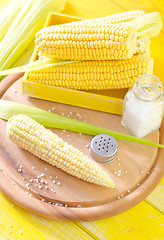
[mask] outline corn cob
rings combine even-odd
[[[76,148],[69,144],[52,132],[29,117],[24,115],[19,114],[19,115],[10,118],[7,123],[7,136],[20,147],[34,154],[34,155],[47,162],[78,178],[82,179],[88,182],[93,183],[104,186],[113,188],[115,186],[114,182],[110,179],[109,175],[100,168],[97,163],[90,159],[86,156],[80,151]]]
[[[151,74],[153,70],[153,60],[148,56],[144,53],[135,55],[130,59],[126,60],[104,61],[84,61],[51,67],[28,73],[28,81],[37,82],[50,85],[72,89],[83,90],[93,90],[114,89],[118,89],[131,87],[139,76],[143,74],[149,73]]]
[[[97,21],[101,23],[107,21],[111,23],[112,24],[127,22],[131,20],[136,18],[137,17],[142,15],[146,13],[145,12],[141,10],[136,10],[132,11],[128,11],[121,13],[111,15],[104,17],[92,19],[87,20],[78,22],[72,22],[71,24],[75,26],[76,24],[80,24],[81,23],[83,27],[89,22],[96,23]],[[140,45],[137,44],[137,52],[141,52],[140,49]],[[44,32],[44,27],[43,30],[39,32]],[[63,26],[66,24],[61,25]]]
[[[35,41],[37,49],[42,52],[46,56],[52,58],[66,60],[101,60],[118,59],[122,59],[131,58],[136,49],[137,33],[134,27],[124,25],[123,23],[111,24],[106,21],[101,23],[98,22],[94,23],[89,23],[87,20],[88,24],[82,26],[81,23],[74,25],[73,23],[69,23],[64,25],[59,25],[51,26],[41,30],[36,36],[36,40]]]
[[[63,60],[114,60],[131,58],[136,51],[137,43],[137,38],[140,37],[140,38],[145,36],[148,39],[159,34],[161,27],[161,18],[160,14],[156,13],[151,13],[149,14],[145,14],[134,19],[130,21],[112,24],[110,20],[102,21],[100,19],[96,21],[90,20],[79,21],[77,22],[51,26],[40,30],[36,35],[35,43],[38,50],[42,52],[43,55],[52,58]]]

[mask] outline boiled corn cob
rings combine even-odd
[[[102,22],[103,22],[107,21],[111,23],[111,24],[120,23],[126,22],[136,18],[137,17],[142,15],[146,13],[145,12],[141,10],[136,10],[132,11],[128,11],[121,13],[111,15],[104,17],[92,19],[87,20],[78,22],[73,22],[71,23],[75,26],[76,24],[80,24],[81,23],[84,28],[84,24],[88,24],[87,23],[92,21],[92,23],[98,22],[97,21],[101,23]],[[142,43],[142,41],[141,40],[139,44],[137,44],[137,53],[141,52],[140,43]],[[41,30],[44,32],[44,29]],[[64,25],[65,24],[61,25],[64,26]],[[146,48],[146,45],[145,46]],[[143,53],[143,50],[142,51]]]
[[[110,179],[109,175],[100,168],[94,161],[90,159],[86,156],[80,151],[76,148],[63,141],[63,139],[59,137],[55,134],[46,128],[29,117],[24,115],[19,114],[19,115],[10,118],[7,123],[7,136],[20,147],[32,153],[41,159],[51,164],[76,177],[91,183],[93,183],[104,186],[113,188],[115,186],[114,182]]]
[[[36,35],[36,39],[35,41],[38,51],[40,51],[46,56],[52,58],[66,60],[101,60],[118,59],[122,59],[131,58],[135,52],[137,39],[137,32],[134,27],[127,26],[123,23],[111,24],[107,21],[100,23],[102,22],[89,23],[87,20],[87,24],[83,26],[80,22],[75,25],[71,23],[60,25],[51,26],[43,29]]]
[[[97,21],[89,20],[81,21],[74,23],[70,23],[48,27],[41,30],[37,33],[36,38],[36,44],[38,51],[42,51],[42,55],[52,58],[64,60],[114,60],[131,58],[136,52],[137,44],[137,38],[140,37],[140,38],[145,36],[148,39],[159,34],[161,27],[161,17],[159,13],[149,13],[138,17],[130,21],[113,24],[109,21]]]
[[[36,82],[44,84],[72,89],[83,90],[93,90],[116,89],[127,88],[132,86],[137,78],[141,75],[147,73],[151,74],[153,71],[153,61],[147,54],[143,53],[135,55],[130,59],[126,60],[119,60],[111,61],[113,60],[105,61],[84,61],[57,66],[52,67],[31,72],[29,72],[27,80],[32,82]]]

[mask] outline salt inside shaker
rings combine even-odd
[[[134,135],[137,137],[142,138],[144,137],[153,131],[159,129],[160,127],[163,115],[164,104],[162,92],[162,84],[160,80],[155,76],[150,74],[146,74],[140,76],[136,81],[132,89],[125,94],[124,105],[123,114],[121,123],[125,127]]]

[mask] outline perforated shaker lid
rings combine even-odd
[[[107,134],[99,134],[92,139],[90,149],[90,153],[94,160],[95,160],[102,163],[107,163],[112,161],[116,158],[118,150],[118,146],[117,142],[115,138]]]

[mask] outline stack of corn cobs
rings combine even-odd
[[[140,10],[135,11],[131,11],[100,18],[69,23],[47,27],[42,29],[37,33],[35,42],[38,50],[39,59],[43,59],[50,58],[60,60],[75,60],[75,62],[51,67],[28,73],[28,80],[34,82],[72,89],[83,90],[93,90],[116,89],[128,88],[132,86],[138,77],[143,74],[153,74],[153,60],[150,56],[150,38],[158,35],[162,27],[162,23],[160,14],[156,12],[146,14]]]

